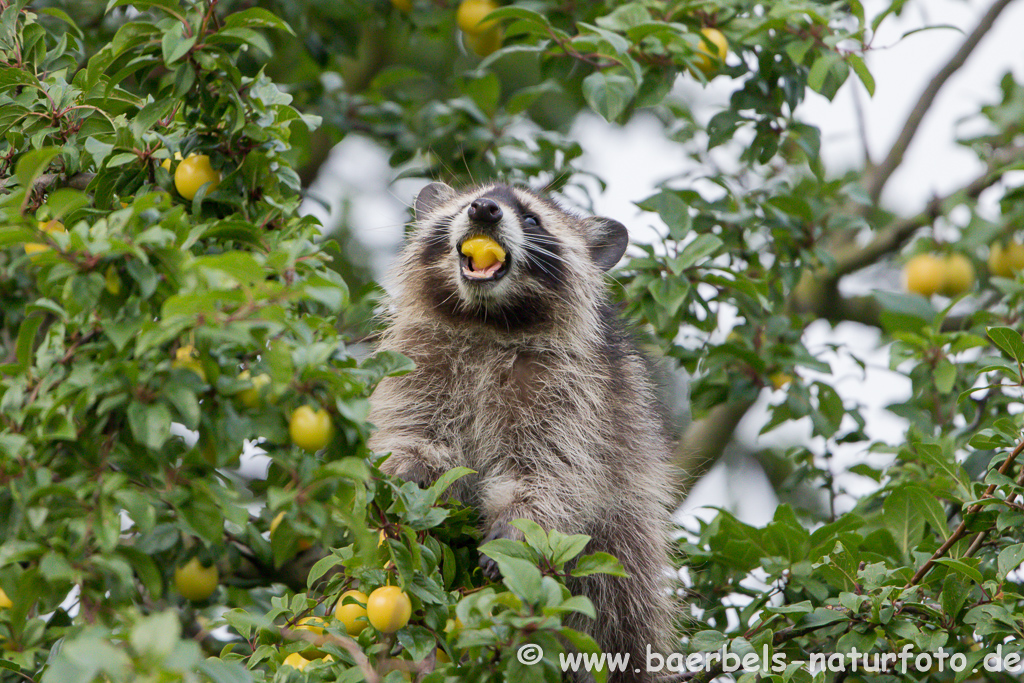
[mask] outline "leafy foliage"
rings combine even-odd
[[[985,133],[962,141],[987,166],[984,175],[910,217],[894,215],[877,204],[892,163],[834,178],[820,159],[820,131],[799,119],[797,108],[811,90],[832,99],[852,74],[870,95],[875,84],[864,60],[879,25],[905,5],[896,1],[869,17],[860,3],[718,1],[512,2],[497,10],[502,48],[482,59],[468,49],[455,21],[456,1],[116,0],[75,4],[0,0],[0,586],[12,604],[0,610],[4,681],[402,681],[559,680],[559,653],[597,654],[594,642],[562,624],[569,613],[592,615],[592,606],[563,587],[568,575],[622,572],[614,557],[584,554],[587,539],[519,522],[525,542],[496,541],[479,549],[474,513],[444,500],[457,470],[427,490],[383,478],[366,446],[368,395],[384,375],[409,371],[408,360],[384,354],[364,358],[347,345],[366,331],[350,325],[375,299],[340,275],[360,268],[298,205],[332,142],[356,133],[375,139],[404,173],[462,183],[495,176],[557,190],[595,187],[567,127],[587,111],[615,124],[652,114],[689,155],[689,169],[638,203],[665,231],[614,274],[616,291],[657,350],[690,374],[695,421],[678,453],[681,468],[716,459],[739,417],[763,394],[771,403],[762,431],[807,424],[807,444],[757,453],[787,500],[764,527],[746,524],[724,509],[679,537],[689,617],[680,621],[679,657],[719,651],[756,658],[763,681],[847,680],[847,673],[801,666],[814,655],[945,651],[964,658],[961,672],[928,667],[865,672],[863,680],[1007,680],[988,666],[987,655],[1019,653],[1024,607],[1018,570],[1024,558],[1020,474],[1024,280],[984,269],[986,248],[1017,242],[1024,202],[1010,172],[1019,168],[1022,85],[1006,74],[999,100],[978,109]],[[887,408],[906,428],[892,440],[873,435],[865,410],[835,386],[831,358],[807,348],[806,329],[820,319],[872,325],[880,334],[891,371],[906,377],[910,395]],[[893,271],[902,253],[963,253],[982,276],[959,300],[880,290],[853,297],[843,285],[869,265]],[[398,585],[411,597],[414,619],[392,636],[369,627],[352,637],[332,613],[343,591]],[[333,433],[326,448],[312,453],[292,443],[290,417],[302,405],[326,409]],[[728,104],[704,122],[671,86],[727,78],[733,91]],[[191,603],[175,587],[174,570],[193,558],[217,568],[221,583],[208,600]],[[174,186],[180,161],[206,154],[217,174],[187,201]],[[730,48],[724,64],[707,58],[704,28],[720,29]],[[476,569],[480,551],[497,560],[505,581],[490,585]],[[979,194],[999,191],[998,216],[978,207]],[[727,668],[721,657],[691,678],[707,682]],[[544,648],[534,666],[516,656],[524,643]],[[283,662],[296,652],[312,662],[300,670]]]

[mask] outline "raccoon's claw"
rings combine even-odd
[[[481,543],[481,545],[497,539],[508,538],[515,539],[517,535],[521,535],[516,528],[505,522],[498,522],[493,525]],[[479,564],[482,569],[485,576],[494,581],[500,580],[502,575],[497,563],[494,559],[481,554]]]
[[[392,474],[406,482],[412,482],[423,489],[429,488],[433,484],[436,479],[431,471],[418,463],[412,463]]]
[[[496,561],[488,556],[481,555],[479,563],[484,575],[489,579],[493,581],[500,581],[502,576],[500,570]]]

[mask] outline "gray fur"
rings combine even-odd
[[[427,485],[450,467],[465,466],[478,472],[457,482],[452,493],[481,512],[487,538],[522,536],[509,522],[526,517],[549,529],[592,536],[586,552],[607,551],[620,559],[631,578],[591,576],[569,586],[594,601],[598,619],[575,618],[571,625],[592,634],[605,652],[630,652],[631,672],[609,676],[612,683],[653,680],[644,670],[646,646],[658,651],[671,641],[671,611],[665,583],[668,509],[671,500],[670,441],[643,358],[608,311],[602,273],[620,259],[626,244],[625,228],[612,220],[574,217],[549,200],[522,189],[495,184],[458,192],[437,182],[427,187],[416,202],[417,222],[396,268],[391,318],[381,347],[401,352],[417,363],[413,373],[383,380],[371,398],[371,421],[378,427],[369,444],[376,453],[392,453],[383,470]],[[481,232],[492,236],[507,250],[510,260],[506,276],[492,283],[466,282],[461,275],[458,246],[465,238]],[[503,217],[496,226],[473,225],[466,214],[470,202],[485,195],[503,207]],[[529,241],[558,255],[541,264],[529,251]],[[548,236],[527,235],[526,214],[535,215]]]

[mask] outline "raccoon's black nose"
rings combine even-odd
[[[471,220],[489,223],[497,223],[502,217],[503,213],[501,208],[495,201],[485,198],[478,198],[471,203],[468,211],[468,215]]]

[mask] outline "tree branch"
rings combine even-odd
[[[904,587],[906,589],[920,583],[934,565],[935,561],[943,557],[955,543],[966,535],[968,523],[980,510],[982,506],[979,502],[967,508],[964,512],[962,521],[949,537],[917,571]],[[1003,475],[1007,473],[1016,459],[1024,450],[1024,441],[1021,441],[1014,449],[997,471]],[[981,499],[990,499],[998,485],[994,483],[989,485]]]
[[[677,502],[681,502],[693,484],[709,470],[720,457],[731,439],[737,425],[753,404],[754,400],[745,400],[719,405],[714,408],[702,419],[691,423],[677,446],[673,459],[673,465],[682,472],[683,477],[677,490]]]
[[[868,178],[867,191],[873,203],[877,204],[883,189],[889,178],[902,162],[904,155],[919,127],[922,120],[933,103],[938,93],[949,78],[961,67],[984,36],[992,27],[998,16],[1013,0],[996,0],[988,10],[974,29],[951,59],[941,68],[928,84],[908,117],[900,134],[886,157],[874,170]]]
[[[95,176],[95,174],[82,172],[69,177],[64,183],[65,187],[84,191]],[[32,190],[35,192],[41,191],[53,184],[61,178],[61,174],[55,173],[47,173],[39,176],[32,184]],[[12,176],[3,181],[2,190],[6,193],[8,185],[14,185],[17,181],[16,177]]]
[[[894,222],[882,230],[868,245],[861,247],[852,246],[839,249],[833,254],[836,262],[829,275],[836,279],[860,269],[877,261],[880,257],[901,247],[917,229],[931,223],[944,213],[944,207],[953,202],[959,203],[967,199],[975,199],[986,189],[998,182],[1002,177],[1001,168],[1024,157],[1024,148],[1015,146],[997,150],[992,156],[984,173],[962,188],[943,197],[933,198],[919,214]]]

